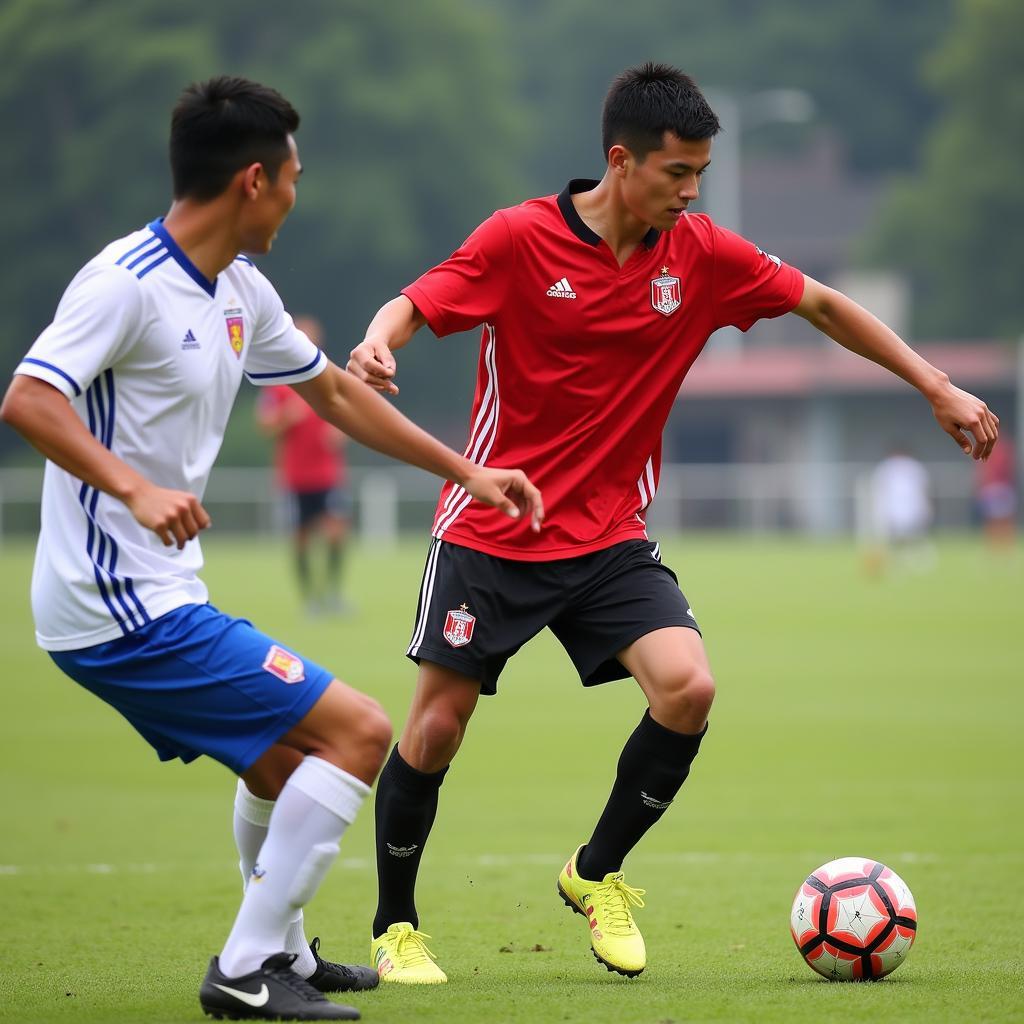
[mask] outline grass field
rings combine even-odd
[[[505,672],[499,698],[483,702],[447,782],[421,875],[420,920],[451,983],[429,990],[391,988],[352,998],[369,1022],[639,1022],[1024,1021],[1024,758],[1020,736],[1024,705],[1024,561],[995,560],[972,540],[946,539],[932,572],[867,580],[850,545],[689,536],[663,544],[704,629],[719,688],[710,731],[690,780],[667,816],[626,863],[628,882],[647,889],[647,907],[637,916],[649,948],[649,969],[634,982],[607,973],[590,957],[584,922],[564,909],[554,890],[559,864],[587,836],[607,795],[619,749],[644,709],[631,682],[582,692],[563,653],[546,634],[525,649]],[[163,765],[116,715],[62,676],[32,643],[27,597],[31,551],[10,545],[1,552],[3,680],[0,724],[0,1021],[173,1022],[203,1019],[195,996],[207,959],[223,941],[241,893],[229,827],[234,781],[217,764]],[[404,652],[425,545],[420,541],[388,555],[355,552],[349,566],[359,615],[346,621],[302,621],[282,545],[213,538],[207,542],[207,578],[216,604],[247,617],[382,700],[400,728],[414,677]],[[880,858],[901,874],[917,897],[921,929],[907,965],[878,985],[829,985],[802,963],[788,934],[788,909],[798,883],[816,865],[843,854]],[[327,956],[365,961],[375,896],[371,813],[365,813],[344,838],[341,857],[307,915],[309,935],[321,934]]]

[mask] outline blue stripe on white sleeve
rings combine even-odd
[[[126,269],[133,270],[139,265],[165,248],[162,242],[158,239],[152,239],[154,244],[151,248],[143,252],[126,264]]]
[[[318,350],[314,359],[304,366],[295,370],[260,373],[252,373],[246,372],[246,376],[251,380],[279,379],[296,376],[306,373],[315,368],[324,357],[323,352]]]
[[[157,240],[155,235],[152,234],[140,243],[125,253],[116,261],[117,265],[120,265],[131,256],[152,242]]]
[[[141,280],[149,273],[167,260],[171,258],[172,254],[168,251],[163,251],[163,253],[150,263],[141,269],[136,274],[137,278]]]
[[[81,396],[82,392],[81,388],[73,378],[60,368],[48,362],[32,357],[25,357],[21,362],[40,366],[58,375],[69,383],[72,387],[76,396]]]

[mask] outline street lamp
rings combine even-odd
[[[744,131],[768,124],[800,124],[809,122],[815,116],[816,106],[810,94],[800,89],[778,88],[740,96],[713,88],[707,91],[708,101],[719,117],[724,131],[714,139],[712,155],[713,171],[706,186],[704,209],[715,223],[742,234],[742,170],[741,139]],[[727,327],[716,332],[711,347],[711,351],[737,353],[742,347],[742,334],[737,328]]]

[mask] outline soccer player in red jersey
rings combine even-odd
[[[276,440],[275,459],[279,483],[291,500],[294,522],[293,545],[298,582],[303,600],[311,613],[345,611],[352,607],[341,597],[340,586],[342,558],[349,532],[351,503],[347,486],[346,435],[324,420],[288,385],[276,385],[264,389],[258,404],[258,423]],[[310,548],[316,534],[322,535],[326,545],[327,555],[323,587],[315,587],[310,562]],[[295,326],[322,349],[322,329],[318,320],[308,315],[295,318]]]
[[[559,195],[535,199],[489,216],[449,259],[423,275],[377,313],[347,367],[382,393],[396,393],[394,353],[426,322],[438,337],[483,325],[478,377],[466,456],[477,463],[519,464],[544,491],[548,518],[540,534],[487,513],[460,487],[448,484],[441,492],[408,656],[420,665],[409,719],[380,779],[376,805],[379,899],[371,953],[383,981],[429,983],[447,980],[423,944],[414,902],[416,870],[436,812],[439,788],[481,694],[493,694],[505,661],[545,626],[560,639],[586,687],[632,675],[650,705],[621,753],[613,789],[589,841],[573,854],[558,878],[566,904],[587,917],[593,952],[611,970],[634,977],[646,966],[646,947],[631,914],[644,892],[623,882],[622,861],[675,798],[701,745],[715,688],[700,632],[673,573],[661,562],[658,544],[648,539],[644,517],[658,487],[662,430],[685,375],[714,330],[730,324],[746,331],[757,319],[795,312],[843,346],[880,364],[921,390],[940,425],[967,454],[986,459],[998,437],[998,420],[982,401],[958,389],[862,307],[688,208],[696,198],[720,123],[691,78],[668,66],[649,64],[623,72],[611,86],[603,110],[603,141],[608,163],[602,181],[572,180]]]

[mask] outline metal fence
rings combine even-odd
[[[805,533],[815,535],[862,532],[868,497],[866,488],[873,466],[860,463],[781,463],[777,464],[672,464],[663,466],[657,497],[647,516],[654,533],[693,529]],[[393,543],[402,532],[429,530],[439,483],[428,474],[406,466],[373,469],[354,467],[351,480],[356,524],[361,538],[377,543]],[[219,532],[268,534],[286,529],[290,511],[276,488],[272,471],[264,468],[219,467],[214,470],[204,502]],[[936,527],[960,530],[974,524],[974,466],[966,460],[926,464],[931,481]],[[0,540],[34,535],[38,528],[42,468],[10,468],[0,470]]]

